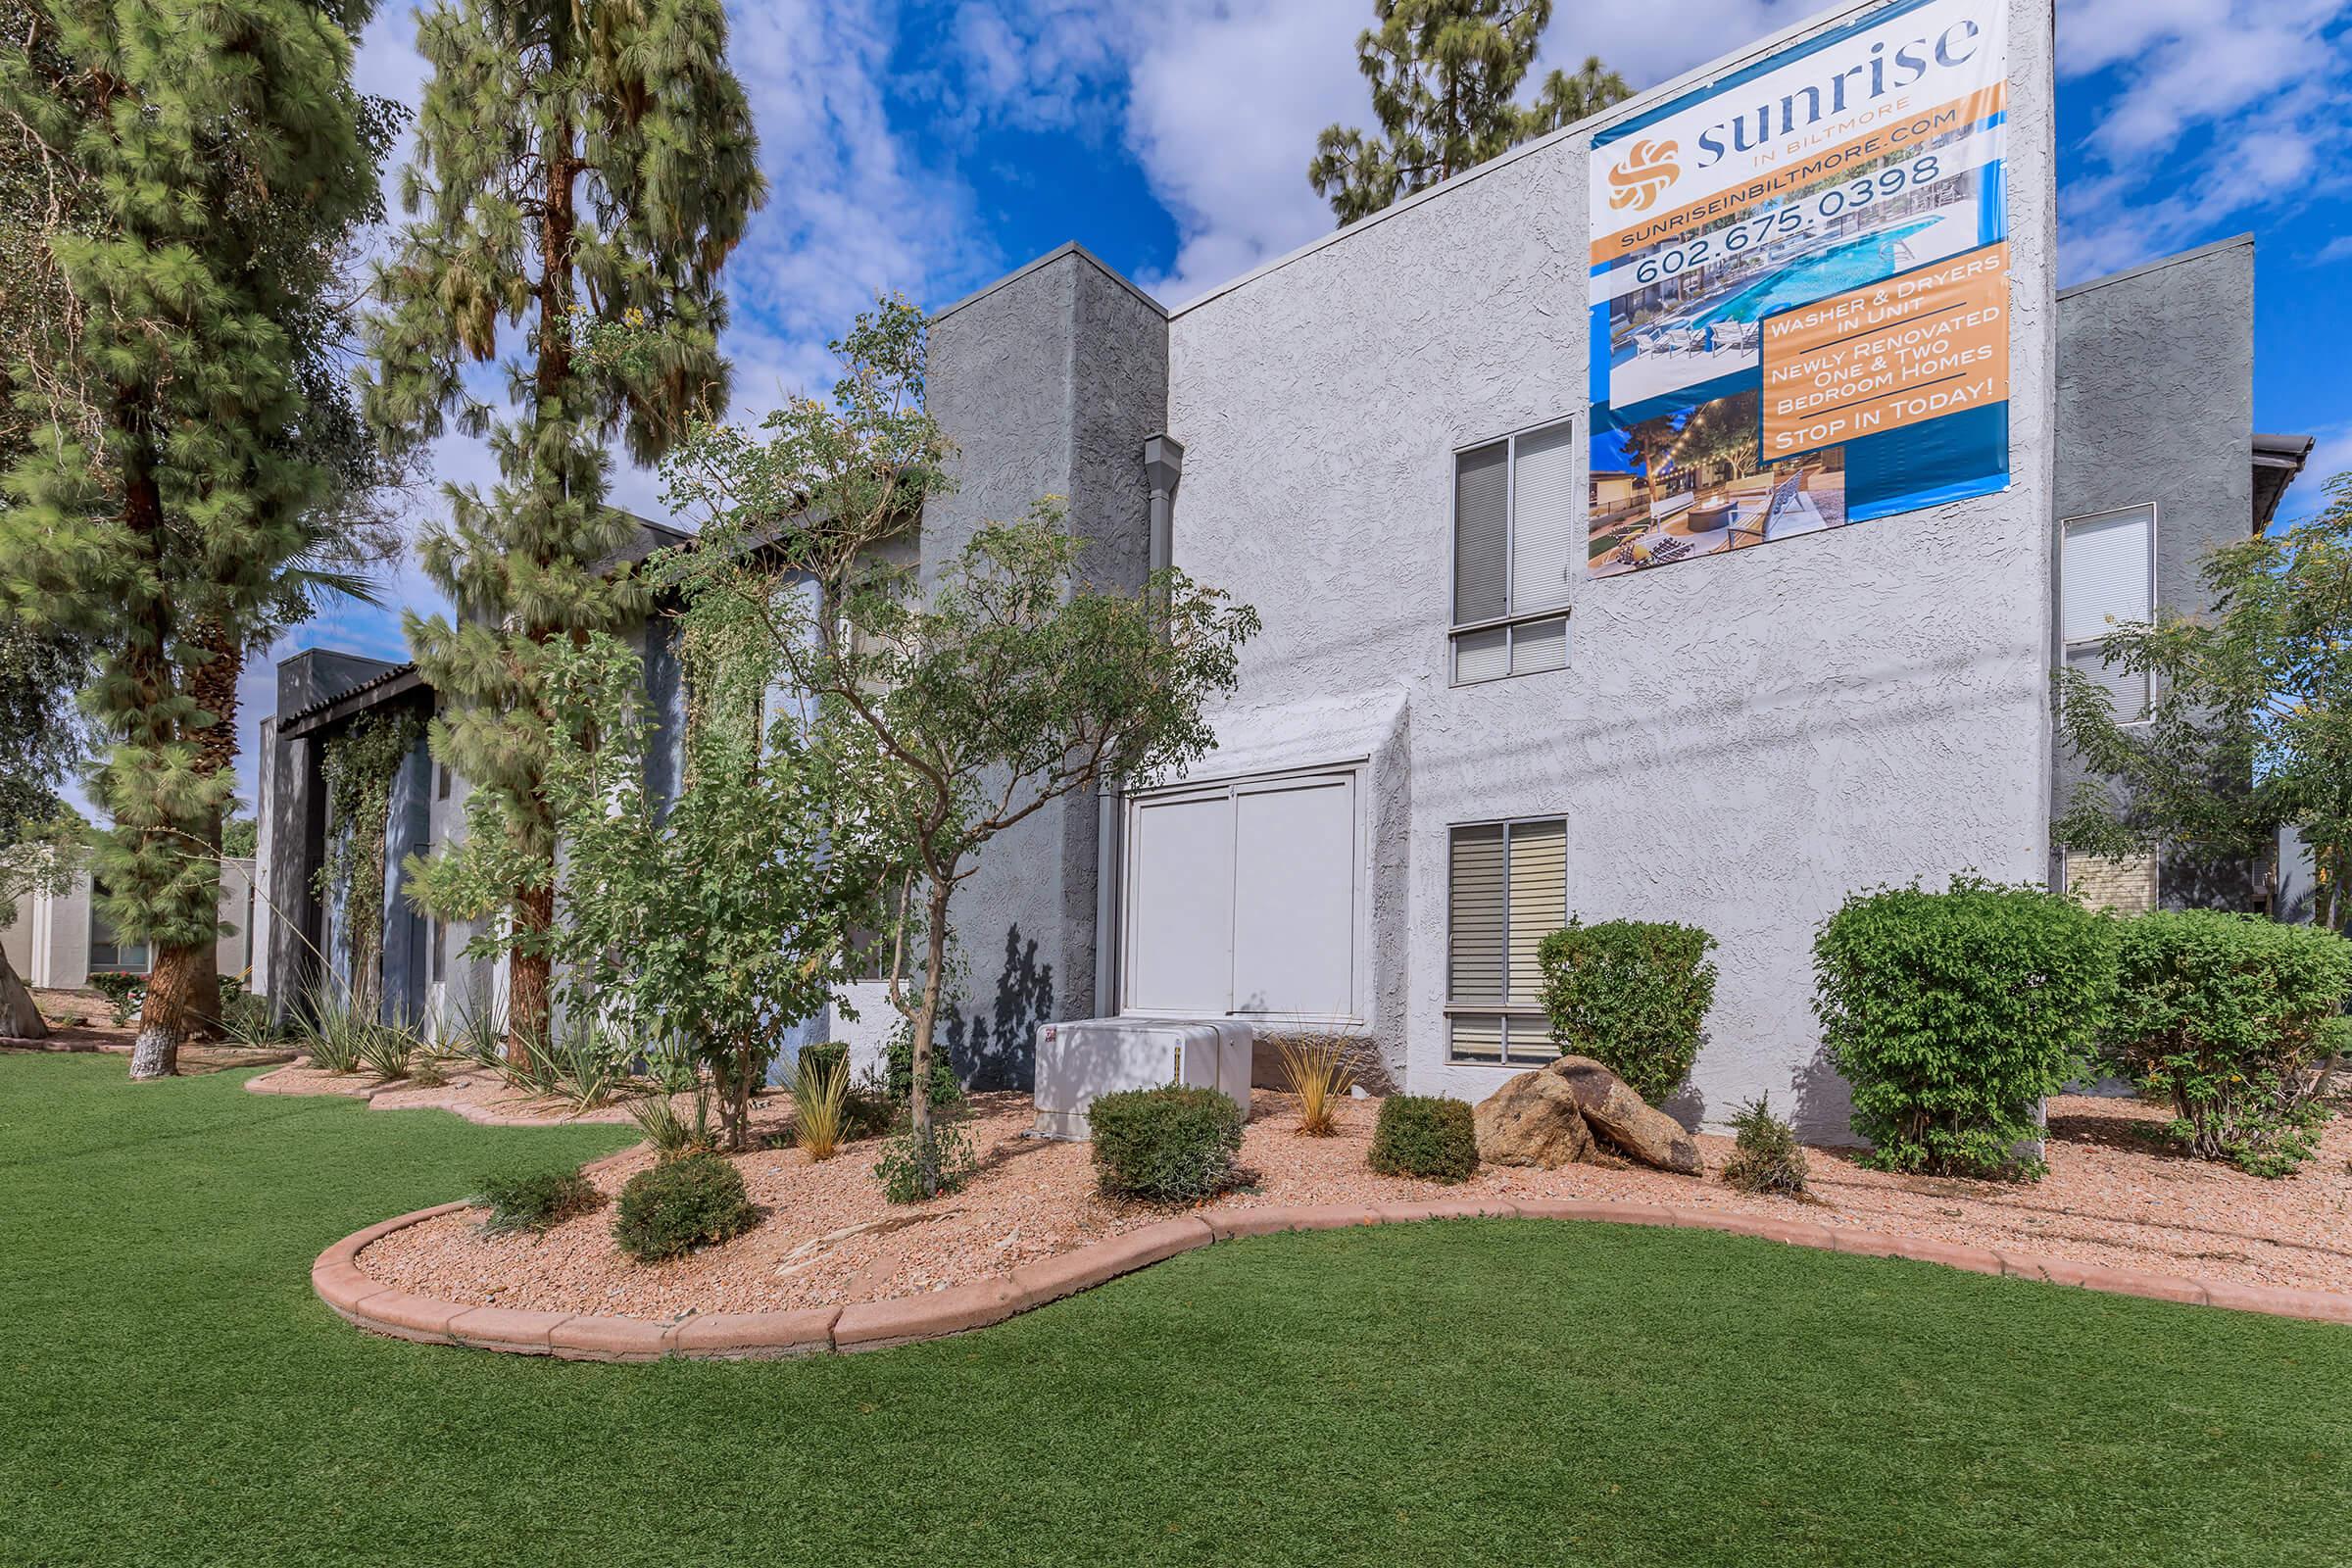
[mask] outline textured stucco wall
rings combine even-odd
[[[1148,495],[1140,462],[1143,438],[1164,427],[1167,339],[1164,314],[1080,250],[1070,246],[942,314],[931,333],[927,407],[959,448],[954,467],[959,488],[927,507],[920,539],[923,572],[932,577],[985,520],[1015,520],[1048,494],[1067,498],[1072,529],[1092,542],[1084,568],[1100,582],[1129,588],[1140,586],[1148,564]],[[1051,806],[993,842],[976,877],[960,891],[951,913],[963,967],[946,1036],[959,1073],[977,1085],[1026,1087],[1032,1080],[1035,1028],[1044,1021],[1090,1016],[1096,993],[1097,804],[1089,793]]]
[[[2054,209],[2048,5],[2017,3],[2011,44],[2012,487],[2002,494],[1576,587],[1568,668],[1460,689],[1447,684],[1450,452],[1460,445],[1586,410],[1586,137],[1574,133],[1535,146],[1177,314],[1171,323],[1170,431],[1188,447],[1174,528],[1177,564],[1257,606],[1266,621],[1220,732],[1252,733],[1280,706],[1311,692],[1408,705],[1409,809],[1375,858],[1403,858],[1410,898],[1373,911],[1376,961],[1404,967],[1400,1064],[1412,1089],[1484,1097],[1503,1071],[1446,1063],[1446,830],[1462,820],[1564,814],[1569,828],[1573,905],[1585,915],[1694,919],[1722,941],[1722,980],[1690,1109],[1712,1122],[1765,1089],[1818,1136],[1844,1132],[1844,1091],[1818,1062],[1808,952],[1815,925],[1851,888],[1972,867],[2004,878],[2039,877],[2045,862]]]
[[[2146,504],[2154,504],[2157,604],[2190,613],[2212,608],[2199,574],[2200,561],[2214,545],[2245,538],[2251,526],[2252,481],[2254,239],[2245,235],[2065,290],[2058,301],[2056,517],[2061,519]],[[2255,896],[2248,880],[2175,861],[2165,866],[2163,902],[2248,904]],[[2053,811],[2064,809],[2083,772],[2062,746],[2054,779]]]

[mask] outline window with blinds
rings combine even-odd
[[[2108,638],[2118,625],[2152,620],[2155,508],[2147,506],[2068,520],[2063,527],[2060,572],[2060,615],[2065,664],[2083,673],[2108,691],[2118,720],[2129,722],[2145,716],[2152,697],[2146,672],[2131,672],[2106,661]]]
[[[1467,683],[1564,667],[1568,657],[1567,607],[1575,543],[1575,456],[1572,423],[1565,421],[1457,453],[1454,488],[1454,571],[1451,645],[1454,682]]]
[[[1542,1006],[1539,950],[1544,938],[1567,923],[1565,819],[1550,818],[1454,828],[1450,838],[1447,1005],[1451,1060],[1499,1065],[1539,1064],[1557,1055]]]

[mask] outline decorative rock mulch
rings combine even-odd
[[[1087,1148],[1025,1138],[1026,1097],[982,1096],[969,1122],[982,1171],[963,1192],[916,1211],[885,1205],[870,1175],[871,1145],[819,1164],[789,1148],[737,1156],[763,1222],[738,1240],[661,1265],[630,1264],[611,1246],[609,1210],[582,1215],[541,1237],[486,1235],[465,1204],[444,1204],[372,1227],[322,1253],[313,1279],[325,1299],[353,1322],[404,1337],[590,1358],[787,1354],[895,1343],[977,1328],[1183,1250],[1235,1235],[1468,1214],[1575,1218],[1714,1229],[1853,1253],[1910,1258],[2128,1294],[2352,1323],[2352,1187],[2344,1168],[2352,1128],[2330,1127],[2322,1156],[2295,1179],[2272,1183],[2160,1152],[2132,1131],[2160,1113],[2132,1102],[2065,1099],[2052,1103],[2051,1177],[2027,1187],[1896,1176],[1862,1169],[1843,1152],[1811,1150],[1816,1201],[1736,1194],[1716,1180],[1581,1165],[1550,1171],[1488,1167],[1457,1189],[1376,1177],[1363,1164],[1373,1106],[1350,1102],[1335,1139],[1298,1137],[1294,1101],[1261,1092],[1242,1154],[1256,1183],[1213,1208],[1180,1216],[1106,1202],[1093,1193]],[[608,1196],[651,1157],[641,1147],[588,1167]],[[1729,1140],[1699,1137],[1709,1172],[1721,1169]]]

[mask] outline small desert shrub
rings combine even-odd
[[[1678,923],[1612,920],[1587,926],[1572,918],[1567,926],[1545,937],[1539,950],[1544,1001],[1555,1041],[1565,1053],[1592,1057],[1617,1074],[1648,1103],[1659,1104],[1687,1079],[1699,1048],[1703,1023],[1714,997],[1718,971],[1706,956],[1717,944],[1705,930]]]
[[[671,1092],[658,1084],[653,1092],[628,1102],[628,1114],[656,1151],[657,1159],[664,1161],[714,1150],[717,1145],[709,1125],[709,1097],[707,1088],[698,1084],[692,1089],[694,1109],[692,1119],[679,1115]]]
[[[887,1201],[894,1203],[917,1202],[925,1200],[923,1177],[928,1171],[934,1196],[947,1196],[961,1190],[976,1172],[976,1159],[963,1127],[956,1121],[934,1122],[929,1140],[918,1140],[910,1127],[889,1139],[873,1171]]]
[[[600,1108],[612,1102],[627,1079],[626,1063],[638,1053],[611,1027],[599,1020],[574,1020],[537,1047],[510,1081],[535,1094],[559,1101],[575,1112]]]
[[[1856,892],[1823,924],[1815,943],[1816,1009],[1831,1058],[1852,1090],[1852,1128],[1873,1146],[1864,1163],[1896,1171],[2037,1178],[2045,1168],[2020,1148],[2038,1137],[2037,1106],[2082,1069],[2114,988],[2115,921],[2037,886],[2003,886],[1964,875],[1939,893],[1914,886]]]
[[[740,1173],[732,1163],[716,1153],[696,1153],[658,1164],[630,1178],[621,1190],[614,1219],[613,1238],[621,1250],[642,1263],[675,1257],[698,1246],[724,1241],[749,1228],[758,1219]]]
[[[110,1006],[110,1022],[117,1027],[127,1025],[139,1010],[143,1002],[148,977],[141,974],[112,971],[93,973],[87,978],[90,988],[98,992]]]
[[[2315,1152],[2326,1111],[2319,1100],[2319,1067],[2338,1051],[2339,1008],[2352,982],[2352,943],[2322,927],[2287,925],[2213,909],[2155,912],[2121,922],[2117,997],[2104,1034],[2102,1058],[2110,1068],[2164,1098],[2176,1112],[2168,1137],[2198,1158],[2231,1161],[2254,1175],[2289,1176]]]
[[[792,1085],[795,1141],[813,1160],[824,1161],[838,1152],[844,1140],[846,1103],[851,1082],[846,1060],[810,1062],[804,1053]]]
[[[1722,1170],[1725,1183],[1742,1192],[1803,1196],[1807,1190],[1808,1166],[1806,1156],[1790,1124],[1770,1112],[1768,1097],[1762,1097],[1740,1107],[1731,1120],[1736,1136],[1736,1150]]]
[[[1242,1112],[1235,1100],[1219,1092],[1196,1087],[1174,1086],[1104,1094],[1093,1101],[1087,1112],[1092,1134],[1092,1156],[1099,1187],[1105,1196],[1161,1203],[1198,1202],[1233,1187],[1242,1135]]]
[[[484,1229],[494,1233],[524,1231],[539,1234],[567,1219],[594,1209],[603,1200],[597,1188],[576,1170],[495,1175],[483,1178],[474,1201],[491,1209]]]
[[[893,1032],[886,1045],[885,1086],[891,1102],[897,1106],[906,1106],[911,1100],[913,1045],[911,1027],[903,1025]],[[959,1105],[965,1100],[964,1092],[956,1075],[943,1040],[935,1039],[930,1070],[929,1102],[935,1107]]]
[[[1301,1133],[1319,1138],[1333,1134],[1337,1101],[1348,1095],[1353,1083],[1352,1073],[1344,1065],[1342,1042],[1325,1036],[1277,1036],[1274,1041],[1293,1090],[1301,1099]]]
[[[281,1032],[271,1018],[270,999],[264,994],[241,991],[232,997],[225,989],[224,979],[220,1024],[224,1036],[237,1045],[249,1048],[267,1047],[281,1038]]]
[[[1383,1100],[1367,1159],[1376,1173],[1456,1183],[1473,1175],[1479,1166],[1472,1108],[1467,1102],[1446,1097],[1396,1095]]]
[[[410,1077],[417,1051],[417,1041],[404,1029],[380,1024],[365,1024],[358,1030],[358,1065],[386,1083]]]
[[[346,1002],[336,1000],[322,991],[311,994],[308,1022],[300,1041],[314,1067],[337,1074],[350,1074],[360,1072],[365,1064],[364,1052],[378,1025],[355,1012]]]

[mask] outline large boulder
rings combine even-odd
[[[1548,1080],[1566,1092],[1592,1132],[1632,1158],[1660,1169],[1692,1176],[1703,1174],[1703,1159],[1694,1139],[1677,1122],[1644,1102],[1624,1081],[1598,1061],[1578,1055],[1563,1055],[1537,1072],[1522,1077]]]
[[[1474,1127],[1479,1154],[1486,1163],[1552,1169],[1592,1157],[1594,1144],[1573,1090],[1565,1083],[1540,1072],[1518,1074],[1474,1108]]]

